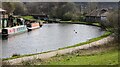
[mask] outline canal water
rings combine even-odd
[[[53,23],[55,24],[44,24],[41,28],[34,30],[33,31],[24,33],[10,37],[6,40],[1,40],[0,38],[0,40],[2,43],[2,58],[6,58],[10,57],[14,54],[18,54],[22,55],[27,54],[31,54],[43,52],[47,51],[54,50],[65,47],[77,44],[81,42],[87,41],[88,40],[92,38],[94,38],[100,36],[105,32],[101,30],[101,28],[95,26],[91,26],[78,24],[57,24]]]

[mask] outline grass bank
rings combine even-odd
[[[39,20],[32,17],[34,16],[20,16],[23,18],[27,20],[35,20],[41,22],[46,22],[43,20]]]
[[[35,64],[38,65],[114,65],[118,64],[118,50],[116,49],[111,49],[113,50],[109,50],[107,51],[94,54],[84,55],[75,54],[69,55],[64,55],[53,57],[48,60],[44,62],[40,62]]]
[[[60,55],[62,54],[57,54],[54,56],[48,59],[40,59],[40,58],[36,60],[32,61],[27,61],[20,64],[23,65],[117,65],[119,64],[118,59],[119,55],[117,54],[119,53],[118,50],[118,44],[115,42],[110,42],[112,43],[107,43],[107,44],[95,47],[94,47],[87,49],[78,50],[71,53],[64,54]]]
[[[102,26],[98,23],[100,22],[87,22],[75,21],[60,21],[60,23],[65,23],[78,24],[82,24],[95,26],[101,27]]]
[[[23,18],[29,20],[34,20],[33,16],[20,16]]]

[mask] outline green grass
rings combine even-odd
[[[67,22],[68,23],[73,21],[59,21],[62,22]]]
[[[96,23],[90,22],[78,22],[82,24],[91,25],[100,26],[99,22],[94,22]]]
[[[38,20],[41,22],[46,22],[43,20]]]
[[[20,16],[23,18],[29,20],[34,20],[33,16]]]
[[[76,55],[69,55],[57,56],[52,58],[46,62],[42,63],[44,66],[44,64],[47,65],[114,65],[118,64],[118,50],[114,50],[116,49],[112,50],[100,53],[91,55],[86,55],[82,56]]]
[[[99,23],[93,23],[93,25],[101,26],[100,25]]]
[[[32,17],[34,16],[20,16],[23,18],[27,20],[35,20],[41,22],[46,22],[43,20],[39,20]]]

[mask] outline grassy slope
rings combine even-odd
[[[113,50],[112,48],[112,50],[100,53],[96,54],[82,56],[78,55],[70,55],[60,56],[54,57],[47,61],[47,62],[41,64],[55,65],[111,65],[118,64],[118,50],[113,49],[115,50]]]

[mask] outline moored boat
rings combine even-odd
[[[15,16],[10,15],[10,16],[7,17],[9,18],[3,18],[2,21],[2,37],[5,38],[9,36],[17,34],[22,33],[27,31],[27,28],[25,24],[24,25],[24,20],[22,18]]]
[[[34,21],[28,20],[25,22],[27,27],[28,31],[31,31],[38,28],[42,27],[42,23],[38,22],[40,21]]]
[[[25,25],[19,25],[21,26],[9,27],[2,29],[2,36],[9,36],[17,34],[22,33],[27,31],[27,29]]]

